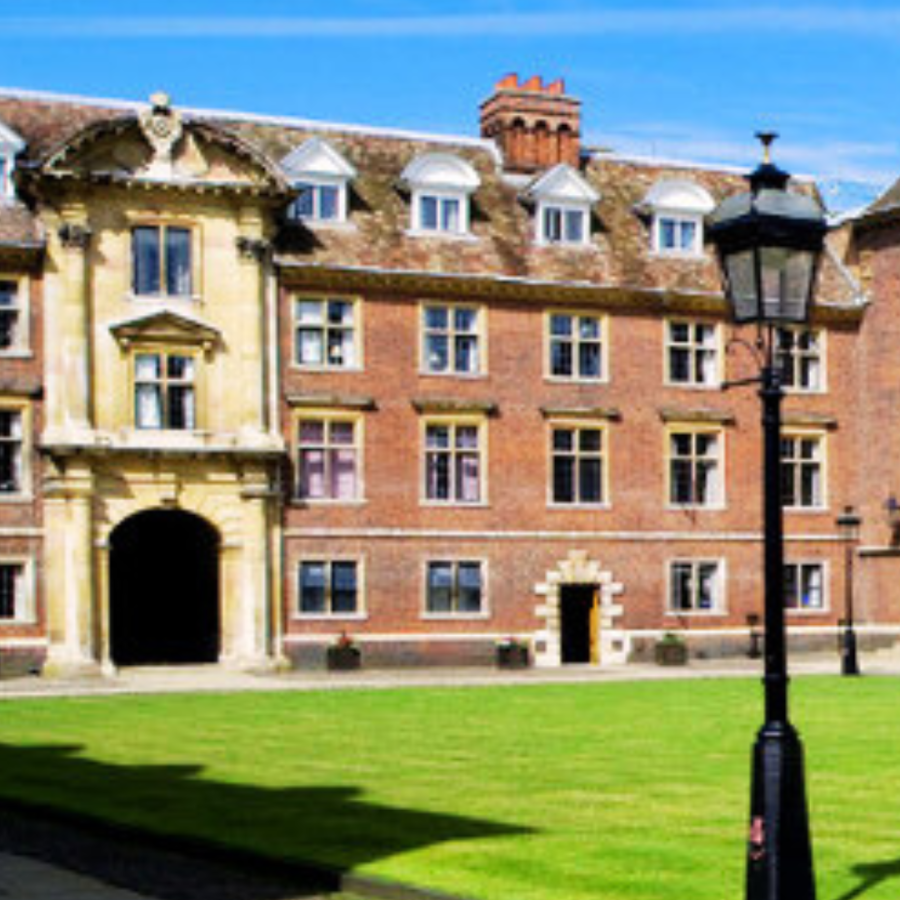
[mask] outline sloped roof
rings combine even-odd
[[[221,113],[203,120],[268,158],[274,166],[312,138],[324,138],[358,173],[351,186],[349,216],[351,228],[314,230],[299,222],[281,229],[276,258],[285,266],[339,267],[598,286],[720,294],[718,267],[711,251],[698,259],[669,259],[651,252],[651,220],[641,205],[653,186],[666,179],[696,184],[717,201],[747,188],[740,172],[665,161],[633,160],[599,152],[588,157],[579,174],[601,199],[593,206],[591,243],[588,247],[542,246],[534,242],[533,212],[521,199],[522,181],[505,175],[499,167],[496,146],[484,140],[428,136],[340,126]],[[459,240],[409,235],[409,199],[399,187],[400,176],[412,160],[430,153],[449,153],[471,167],[481,182],[472,199],[471,230],[474,239]],[[95,106],[73,100],[0,95],[0,118],[27,140],[26,159],[39,159],[86,126],[122,117],[124,105]],[[837,294],[832,302],[847,302],[846,278],[836,259],[825,258],[821,284]],[[814,187],[804,183],[795,189],[814,193]],[[0,211],[0,237],[6,227]],[[183,111],[194,122],[198,114]]]
[[[18,203],[0,203],[0,245],[24,248],[37,248],[43,246],[43,238],[38,224],[28,210]]]

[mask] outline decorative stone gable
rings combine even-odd
[[[627,662],[628,650],[624,637],[616,627],[623,613],[623,607],[615,599],[625,591],[623,585],[614,581],[612,574],[604,569],[600,562],[589,558],[586,551],[572,550],[565,559],[559,561],[556,568],[546,573],[545,580],[535,586],[535,593],[544,599],[536,608],[535,613],[546,625],[535,634],[535,663],[539,666],[558,666],[561,660],[560,594],[563,585],[586,585],[595,587],[598,593],[599,606],[597,619],[599,658],[601,664]]]
[[[169,96],[161,91],[152,95],[150,99],[152,106],[140,113],[139,122],[142,133],[152,148],[153,156],[145,168],[139,174],[147,178],[170,179],[173,175],[173,149],[183,135],[183,127],[180,114],[172,108]]]

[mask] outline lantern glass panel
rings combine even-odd
[[[734,318],[736,322],[756,321],[759,317],[756,278],[755,255],[752,249],[732,253],[725,255],[724,264],[733,312]]]
[[[806,322],[815,255],[811,251],[780,247],[761,247],[760,256],[763,296],[762,320],[771,323],[794,322]]]

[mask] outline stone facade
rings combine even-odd
[[[339,634],[352,636],[369,666],[490,662],[499,639],[527,639],[538,665],[559,665],[566,641],[583,646],[584,662],[616,664],[641,655],[663,632],[684,631],[695,653],[743,652],[762,600],[759,403],[752,389],[721,391],[721,383],[754,374],[753,351],[728,326],[711,250],[669,253],[657,246],[660,212],[646,200],[660,184],[693,186],[713,202],[744,187],[735,172],[581,151],[579,106],[558,84],[506,79],[482,108],[484,138],[454,138],[180,111],[164,97],[115,109],[73,98],[0,96],[0,121],[27,146],[17,161],[18,202],[0,209],[0,283],[15,284],[27,322],[27,342],[0,352],[0,405],[22,429],[20,487],[0,500],[0,654],[67,674],[109,670],[124,662],[165,662],[194,611],[176,573],[167,573],[166,533],[212,537],[213,643],[196,645],[196,657],[242,667],[319,666]],[[791,391],[785,402],[786,433],[817,455],[798,489],[815,495],[786,511],[787,559],[811,585],[788,622],[798,638],[832,634],[842,611],[844,557],[833,519],[846,504],[860,505],[867,524],[858,582],[862,627],[888,641],[900,628],[890,532],[878,523],[891,470],[889,411],[894,403],[892,231],[882,226],[837,233],[823,269],[815,322],[815,389]],[[433,194],[451,223],[456,202],[470,203],[468,231],[458,234],[410,227],[417,189],[399,181],[411,160],[450,158],[478,184],[456,194],[444,185]],[[577,240],[541,231],[530,187],[558,165],[593,198]],[[675,503],[674,435],[714,439],[718,486],[714,502]],[[555,440],[584,434],[598,445],[579,466],[602,473],[587,502],[560,501]],[[559,321],[595,331],[603,365],[590,377],[561,377],[550,354]],[[319,188],[345,190],[346,221],[316,219],[329,194],[315,195],[304,218],[289,212],[305,182],[281,166],[301,146],[320,168],[308,175]],[[684,330],[707,341],[716,375],[673,375],[673,344]],[[448,326],[453,347],[475,355],[441,369],[429,355],[429,328],[442,317],[475,325]],[[183,279],[172,288],[141,289],[138,239],[151,242],[158,278]],[[3,568],[29,582],[21,611],[3,615]],[[314,476],[300,472],[304,428],[316,435]],[[551,213],[580,212],[579,202],[551,197]],[[302,566],[329,584],[299,583]],[[689,608],[673,605],[681,577]],[[322,353],[311,365],[303,341]],[[142,648],[141,626],[157,635]]]

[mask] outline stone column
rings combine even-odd
[[[55,367],[57,378],[50,383],[51,392],[54,387],[56,396],[47,398],[51,405],[49,426],[54,430],[61,427],[71,437],[90,429],[92,420],[90,322],[90,257],[91,233],[83,207],[64,207],[57,233],[58,242],[51,245],[57,253],[57,277],[55,301],[59,308],[52,321],[54,333],[48,334],[46,357],[50,367]]]
[[[68,464],[64,472],[55,468],[45,482],[45,521],[47,537],[46,581],[47,587],[49,646],[45,673],[50,675],[75,676],[100,673],[94,565],[93,524],[93,474],[88,464]]]
[[[235,640],[236,662],[240,667],[253,668],[259,667],[270,668],[274,664],[272,641],[273,604],[276,592],[272,577],[271,564],[273,509],[277,495],[272,486],[267,468],[263,464],[244,471],[241,496],[243,501],[243,529],[241,594],[237,615],[238,627]]]
[[[267,305],[266,288],[270,254],[269,244],[264,235],[264,225],[258,209],[246,207],[241,210],[239,220],[239,234],[236,240],[236,251],[239,263],[237,274],[240,280],[240,293],[244,301],[244,312],[242,316],[241,341],[239,349],[242,393],[239,416],[240,429],[245,438],[257,439],[268,430],[268,398],[270,393],[267,336]]]

